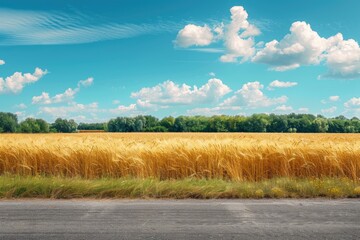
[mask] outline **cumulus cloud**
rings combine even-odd
[[[193,24],[189,24],[184,27],[184,28],[180,30],[175,41],[175,44],[179,46],[184,48],[192,46],[205,46],[209,45],[213,42],[214,36],[212,31],[209,26],[206,25],[202,26],[198,26]]]
[[[36,68],[33,74],[29,73],[22,74],[21,72],[16,72],[11,76],[4,78],[6,79],[0,78],[0,94],[5,93],[17,93],[21,92],[25,85],[27,85],[36,82],[42,78],[43,76],[47,74],[47,71],[39,68]]]
[[[320,78],[328,78],[351,79],[360,78],[360,49],[359,45],[354,39],[344,40],[342,34],[338,34],[330,39],[331,42],[330,47],[327,51],[325,55],[326,60],[326,64],[329,68],[328,72],[320,76]]]
[[[273,70],[280,71],[285,71],[297,68],[304,65],[318,65],[323,61],[328,68],[328,72],[319,76],[319,78],[328,78],[349,79],[360,78],[360,48],[358,43],[354,39],[344,40],[343,35],[339,33],[328,38],[321,37],[318,33],[311,28],[309,23],[298,21],[293,23],[290,29],[290,33],[286,35],[281,41],[274,40],[266,43],[264,48],[258,50],[256,54],[252,59],[253,62],[263,63],[269,65]]]
[[[65,92],[60,94],[56,94],[52,99],[52,102],[55,103],[59,103],[63,102],[70,101],[74,98],[77,92],[79,92],[80,89],[78,88],[74,89],[68,88]]]
[[[41,107],[40,109],[40,113],[43,113],[48,114],[54,117],[68,117],[70,113],[78,113],[76,114],[83,113],[95,113],[99,111],[98,107],[98,103],[94,102],[90,104],[81,104],[73,102],[66,106],[52,107]]]
[[[264,94],[262,90],[264,86],[258,82],[248,82],[242,86],[242,88],[237,91],[230,97],[226,99],[222,102],[216,106],[212,107],[198,108],[191,109],[187,111],[188,114],[193,115],[218,115],[230,112],[236,112],[236,114],[239,114],[241,109],[242,110],[263,107],[268,107],[274,105],[285,103],[287,101],[287,97],[283,96],[276,98],[270,98]],[[279,111],[288,111],[292,110],[292,107],[281,105],[274,110]]]
[[[190,23],[180,30],[175,41],[176,45],[185,48],[192,46],[207,46],[216,41],[221,40],[224,42],[226,53],[220,57],[220,60],[224,62],[236,62],[240,58],[245,61],[255,54],[255,46],[254,37],[260,34],[260,30],[254,25],[249,23],[248,18],[248,14],[242,6],[235,6],[230,9],[231,17],[230,23],[226,24],[222,23],[211,28],[207,25],[199,26]],[[221,52],[221,50],[215,52]]]
[[[245,61],[255,54],[255,50],[254,45],[254,41],[253,37],[259,35],[260,31],[257,27],[253,25],[248,22],[248,14],[245,9],[241,6],[235,6],[230,9],[231,15],[231,22],[226,28],[224,35],[224,39],[227,52],[225,55],[221,56],[220,60],[223,62],[235,62],[240,56]]]
[[[354,98],[356,97],[352,98],[346,102],[344,104],[345,107],[348,108],[360,108],[360,97],[358,98]]]
[[[219,99],[230,92],[231,90],[228,86],[223,83],[220,79],[212,78],[205,84],[199,88],[196,86],[191,87],[191,86],[184,84],[180,85],[173,82],[169,80],[150,88],[143,88],[138,91],[131,94],[131,97],[140,100],[140,102],[150,104],[170,104],[181,104],[185,105],[192,104],[214,102],[218,101]]]
[[[229,23],[222,23],[216,26],[210,27],[208,25],[200,26],[189,24],[179,31],[175,43],[179,46],[185,48],[192,46],[208,46],[217,41],[223,41],[225,48],[225,53],[219,58],[223,62],[235,62],[239,60],[242,62],[249,60],[253,62],[266,64],[270,66],[270,69],[277,71],[285,71],[295,69],[305,65],[317,65],[323,63],[328,67],[328,71],[324,74],[320,75],[319,79],[324,78],[351,79],[360,78],[360,48],[358,42],[353,39],[345,40],[341,32],[328,38],[322,37],[315,31],[311,27],[309,23],[302,21],[293,22],[290,28],[290,33],[286,35],[280,40],[273,40],[264,44],[263,42],[256,43],[254,37],[261,33],[259,29],[248,21],[248,12],[241,6],[235,6],[230,9],[231,19]],[[206,48],[208,49],[197,48],[192,50],[208,52],[219,52],[223,51],[222,49]]]
[[[262,107],[267,107],[273,105],[284,103],[289,99],[285,95],[277,98],[270,98],[265,95],[262,90],[265,87],[257,81],[255,82],[251,82],[244,84],[240,90],[236,91],[234,95],[229,98],[224,100],[224,102],[219,106],[241,106],[249,108]]]
[[[298,85],[298,83],[296,82],[285,82],[277,80],[274,81],[269,84],[269,85],[268,89],[281,88],[287,88],[292,87]]]
[[[131,104],[127,106],[123,105],[121,105],[114,109],[110,109],[110,112],[114,114],[127,114],[131,113],[130,114],[135,112],[136,110],[137,112],[137,105],[135,104]]]
[[[89,79],[79,81],[77,85],[78,87],[74,89],[70,88],[69,88],[62,93],[58,94],[57,93],[54,97],[50,97],[49,93],[45,92],[42,92],[42,94],[38,96],[34,96],[32,99],[32,104],[52,104],[72,101],[75,97],[76,94],[80,91],[81,87],[82,86],[87,87],[93,84],[93,78],[87,78]]]
[[[1,59],[0,60],[0,65],[4,65],[5,63],[5,61]]]
[[[297,68],[302,65],[319,64],[321,60],[322,55],[329,45],[327,39],[320,37],[318,33],[312,30],[311,26],[305,22],[298,21],[293,23],[290,29],[290,34],[288,34],[280,41],[274,40],[265,44],[264,48],[258,51],[252,60],[255,62],[264,63],[270,65],[274,70],[283,71]]]
[[[143,88],[136,92],[131,93],[132,98],[136,99],[136,102],[128,105],[121,105],[114,109],[109,109],[108,111],[113,114],[129,114],[133,115],[138,114],[143,114],[151,110],[152,112],[161,109],[169,108],[170,106],[179,105],[190,105],[195,104],[216,103],[221,98],[230,92],[232,90],[219,79],[213,78],[208,80],[208,82],[200,87],[194,86],[192,87],[186,84],[177,84],[169,80],[152,87]]]

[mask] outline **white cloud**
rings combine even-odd
[[[342,34],[338,34],[331,38],[331,47],[327,51],[325,55],[326,60],[326,64],[330,70],[328,72],[320,76],[320,78],[329,78],[352,79],[360,77],[360,49],[359,45],[354,39],[344,40]]]
[[[90,104],[85,104],[71,103],[67,106],[51,107],[41,107],[40,109],[40,113],[43,113],[48,114],[54,117],[68,117],[70,113],[92,113],[97,112],[99,111],[97,102],[94,102]]]
[[[41,92],[43,93],[39,96],[34,96],[32,99],[32,104],[51,104],[64,102],[68,102],[73,100],[76,94],[79,90],[79,88],[74,89],[70,88],[68,88],[65,92],[60,94],[56,94],[54,97],[50,97],[48,93],[46,92]]]
[[[118,100],[113,100],[112,103],[116,105],[120,104],[120,101]]]
[[[5,61],[1,59],[0,60],[0,65],[4,65],[5,63]]]
[[[56,94],[52,99],[52,103],[58,103],[65,102],[73,100],[76,94],[79,90],[79,88],[74,89],[70,88],[68,88],[65,92],[60,94]]]
[[[150,88],[143,88],[138,91],[131,94],[131,97],[140,100],[145,103],[150,104],[191,104],[204,103],[215,102],[232,90],[219,79],[214,78],[207,81],[208,82],[199,88],[196,86],[192,87],[188,85],[184,84],[180,85],[173,82],[169,80]]]
[[[211,72],[210,71],[209,76],[214,77],[216,77],[216,74],[213,72]]]
[[[322,104],[326,104],[332,102],[336,102],[340,100],[340,97],[336,95],[332,96],[331,95],[328,99],[324,99],[320,101]]]
[[[277,98],[270,98],[265,95],[262,90],[264,86],[258,82],[251,82],[244,84],[241,89],[236,92],[235,92],[234,96],[231,97],[225,100],[224,101],[220,106],[241,106],[250,108],[261,107],[267,107],[273,105],[284,103],[286,102],[288,98],[286,96],[282,96]]]
[[[280,41],[274,40],[266,43],[264,48],[259,50],[253,58],[252,62],[264,63],[270,65],[273,70],[280,71],[285,71],[297,68],[304,65],[317,65],[323,62],[329,69],[327,73],[319,76],[319,78],[330,78],[349,79],[360,78],[360,48],[358,43],[354,39],[344,40],[343,35],[339,33],[328,38],[321,37],[316,31],[312,30],[310,24],[298,21],[293,23],[290,29],[290,34],[288,34]]]
[[[360,98],[354,98],[356,97],[352,98],[346,102],[344,104],[345,107],[348,108],[360,108]]]
[[[294,109],[290,106],[282,105],[277,107],[273,110],[278,111],[284,111],[289,112],[287,111],[291,111]]]
[[[42,92],[42,94],[38,96],[34,96],[32,99],[32,104],[51,104],[52,102],[50,97],[48,93],[46,92]]]
[[[319,64],[321,60],[322,55],[328,46],[327,39],[320,37],[318,33],[312,30],[310,24],[298,21],[293,23],[290,29],[290,34],[286,35],[281,41],[274,40],[265,44],[265,47],[257,52],[253,59],[254,62],[264,63],[270,65],[274,70],[283,71],[297,68],[302,65]]]
[[[336,106],[332,106],[332,107],[326,109],[322,109],[321,112],[325,114],[330,114],[336,112],[337,108]]]
[[[46,69],[45,71],[39,68],[36,68],[33,74],[29,73],[22,74],[21,72],[15,72],[12,76],[4,78],[6,79],[0,78],[0,94],[3,93],[9,93],[9,92],[13,93],[17,93],[21,92],[25,85],[36,82],[36,81],[40,80],[43,76],[47,74],[47,73]]]
[[[202,26],[198,26],[193,24],[189,24],[184,27],[184,28],[180,30],[175,41],[175,44],[179,46],[184,48],[192,46],[206,46],[211,44],[214,38],[214,36],[211,29],[206,25]]]
[[[76,94],[80,91],[81,87],[82,86],[87,87],[93,84],[93,78],[87,78],[89,79],[79,81],[77,85],[79,86],[75,89],[69,88],[62,93],[58,94],[57,94],[53,97],[49,97],[49,93],[45,92],[42,92],[42,94],[38,96],[34,96],[32,99],[32,104],[52,104],[72,101],[75,97]]]
[[[211,28],[207,25],[199,26],[190,23],[180,30],[175,41],[176,45],[185,48],[192,46],[207,46],[216,41],[221,40],[223,41],[226,49],[225,54],[220,57],[220,61],[227,62],[236,62],[240,58],[245,61],[255,54],[255,47],[254,37],[260,34],[260,30],[256,26],[249,23],[248,20],[248,14],[242,6],[235,6],[230,9],[231,16],[231,20],[229,24],[222,23]],[[223,50],[210,48],[211,51],[204,49],[205,52],[223,52]],[[197,51],[202,51],[200,47]]]
[[[129,106],[121,105],[119,106],[115,109],[110,109],[110,112],[114,114],[127,114],[132,113],[137,110],[137,108],[136,104],[130,104]]]
[[[96,18],[96,21],[92,21],[93,17],[80,12],[71,13],[58,11],[54,12],[44,11],[37,11],[33,10],[29,11],[4,8],[0,8],[0,34],[2,37],[0,40],[0,45],[4,46],[21,45],[43,45],[88,43],[108,40],[129,38],[142,35],[146,35],[163,32],[175,32],[178,27],[178,23],[160,21],[156,23],[152,24],[141,23],[137,24],[126,23],[122,24],[106,21],[106,19],[101,17]]]
[[[220,60],[223,62],[235,62],[240,56],[245,61],[255,54],[255,50],[254,45],[254,41],[253,37],[260,34],[260,30],[253,25],[248,22],[248,14],[245,9],[241,6],[235,6],[230,9],[231,15],[231,20],[230,24],[226,26],[226,30],[224,34],[224,39],[227,52],[225,55],[221,56]]]
[[[298,85],[298,83],[296,82],[285,82],[277,80],[274,81],[270,83],[268,88],[270,89],[277,88],[287,88],[292,87]]]
[[[87,78],[86,80],[82,80],[78,82],[78,87],[82,86],[87,87],[92,85],[94,80],[94,78],[92,77]]]
[[[323,63],[328,67],[327,73],[320,75],[318,79],[325,78],[351,79],[360,78],[360,47],[357,41],[353,39],[344,40],[343,35],[339,33],[328,38],[324,38],[311,28],[310,24],[303,21],[299,21],[292,23],[289,34],[285,35],[281,40],[273,40],[265,44],[262,42],[256,43],[253,38],[261,33],[259,29],[248,21],[248,14],[242,6],[235,6],[230,9],[231,15],[231,21],[227,24],[222,23],[212,28],[206,25],[202,26],[191,24],[186,25],[178,34],[176,41],[180,47],[201,46],[208,46],[212,43],[219,40],[223,41],[225,46],[225,54],[220,57],[220,61],[225,62],[237,62],[240,57],[240,62],[244,62],[250,59],[254,62],[268,64],[272,70],[279,71],[286,71],[298,68],[305,65],[317,65]],[[224,51],[221,49],[208,48],[206,49],[196,48],[191,50],[209,52],[219,52]]]
[[[329,99],[330,101],[335,102],[339,101],[340,97],[338,96],[330,96]]]
[[[140,99],[137,99],[136,104],[139,107],[144,109],[149,108],[151,108],[155,110],[156,109],[159,107],[161,108],[163,106],[158,106],[155,104],[153,104],[149,101],[151,100],[144,100],[144,101]]]

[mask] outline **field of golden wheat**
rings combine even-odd
[[[297,178],[345,177],[356,181],[360,180],[360,135],[352,134],[300,134],[220,133],[130,133],[80,133],[78,134],[6,134],[0,135],[0,174],[13,174],[23,176],[40,176],[79,177],[89,179],[106,177],[111,178],[131,177],[142,178],[154,178],[159,180],[192,178],[219,179],[238,181],[259,181],[278,177]]]

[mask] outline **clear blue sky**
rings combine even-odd
[[[254,113],[305,113],[320,114],[330,117],[340,115],[360,117],[360,49],[358,43],[360,39],[360,0],[303,1],[263,0],[224,1],[210,0],[191,1],[187,0],[178,1],[152,0],[88,1],[2,0],[0,4],[0,111],[16,112],[21,120],[27,117],[43,118],[51,122],[58,117],[72,118],[79,122],[103,121],[118,116],[131,116],[141,114],[150,114],[158,117],[186,115],[242,114],[247,115]]]

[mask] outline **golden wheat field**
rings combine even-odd
[[[345,177],[356,181],[360,180],[360,135],[352,134],[300,134],[220,133],[81,133],[76,134],[8,134],[0,135],[0,174],[13,174],[29,176],[41,175],[46,176],[79,177],[90,179],[104,177],[116,178],[121,177],[129,177],[165,179],[181,179],[191,177],[197,178],[257,181],[278,177],[320,178],[325,177]]]

